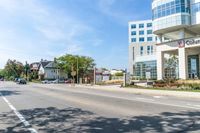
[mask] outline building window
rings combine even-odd
[[[147,41],[149,42],[152,41],[152,37],[147,37]]]
[[[139,24],[139,28],[144,28],[144,24]]]
[[[139,31],[139,35],[144,35],[144,31]]]
[[[152,27],[152,23],[147,23],[147,27]]]
[[[144,42],[144,37],[140,37],[139,40],[139,42]]]
[[[147,46],[147,53],[149,56],[150,52],[150,46]]]
[[[149,70],[150,70],[151,74],[151,79],[156,79],[157,77],[157,64],[156,66],[157,62],[155,61],[148,61],[144,62],[139,62],[135,63],[134,70],[134,71],[133,75],[142,79],[145,79],[146,77],[146,71]]]
[[[153,53],[154,49],[153,51],[153,46],[151,46],[151,54],[153,54]]]
[[[193,8],[191,10],[192,14],[196,14],[195,13],[200,11],[200,2],[198,3],[193,4],[191,8]]]
[[[136,38],[131,38],[131,42],[136,42]]]
[[[143,55],[144,50],[142,45],[140,48],[140,55]]]
[[[136,24],[132,24],[131,27],[131,29],[135,29],[136,28]]]
[[[152,30],[147,30],[147,34],[152,34]]]
[[[136,35],[136,31],[133,31],[132,30],[131,35]]]
[[[167,16],[178,13],[190,13],[190,1],[188,0],[186,3],[185,0],[173,0],[173,1],[163,4],[154,8],[153,11],[153,19],[155,19]]]

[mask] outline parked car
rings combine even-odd
[[[48,84],[52,83],[48,80],[40,81],[44,84]]]
[[[19,78],[17,82],[19,84],[27,84],[26,80],[22,78]]]
[[[68,83],[72,83],[73,82],[72,79],[67,79],[69,80],[65,80],[66,85]]]
[[[59,83],[59,80],[57,79],[50,82],[55,84]]]
[[[59,79],[59,83],[65,83],[65,80],[63,79]]]
[[[18,82],[19,78],[15,78],[14,81],[14,82]]]
[[[55,79],[57,80],[53,80],[51,83],[57,84],[58,83],[64,83],[66,82],[62,79]]]

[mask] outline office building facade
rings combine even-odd
[[[177,74],[176,79],[192,79],[200,77],[200,38],[200,0],[152,0],[152,9],[153,15],[152,19],[153,23],[153,33],[157,35],[156,60],[157,58],[157,79],[161,79],[165,78],[166,73],[165,69],[165,61],[166,55],[176,55],[178,60],[177,64],[177,68],[173,68],[175,69]],[[171,41],[163,42],[163,37],[167,37]]]
[[[156,37],[153,33],[153,31],[152,20],[147,20],[143,21],[135,21],[129,22],[129,72],[136,78],[141,79],[145,79],[147,75],[146,75],[148,71],[149,78],[154,79],[157,77],[156,64],[156,52],[155,54],[156,48]]]
[[[150,72],[150,76],[154,79],[155,77],[159,80],[168,77],[169,75],[168,69],[172,69],[171,74],[170,74],[173,78],[180,79],[200,79],[200,0],[152,0],[152,20],[144,21],[133,22],[129,22],[129,70],[132,75],[136,77],[145,78],[147,73]],[[172,56],[176,57],[177,61],[177,65],[174,66],[174,68],[167,68],[166,61]],[[152,30],[152,33],[149,31],[147,30]],[[152,40],[149,38],[151,35]],[[150,32],[151,34],[146,34]]]

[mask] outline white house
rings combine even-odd
[[[54,61],[45,61],[47,60],[43,61],[43,59],[40,63],[38,75],[39,75],[39,79],[51,79],[49,80],[53,79],[51,80],[56,79],[67,79],[68,77],[67,73],[66,73],[63,71],[62,71],[59,69]]]

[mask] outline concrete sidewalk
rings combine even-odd
[[[144,89],[132,88],[124,88],[119,86],[121,85],[109,85],[105,86],[104,84],[104,86],[96,85],[75,85],[75,87],[81,87],[94,89],[98,89],[108,91],[116,91],[132,93],[137,94],[141,94],[157,96],[171,96],[178,97],[195,98],[200,99],[200,92],[191,92],[177,91],[161,90]]]

